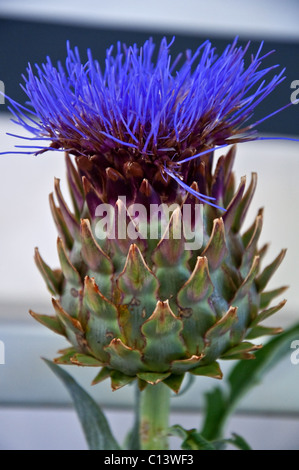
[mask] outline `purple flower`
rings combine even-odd
[[[136,44],[130,47],[118,43],[115,52],[112,46],[107,51],[104,70],[87,50],[88,61],[82,64],[77,47],[73,51],[68,43],[65,67],[60,63],[54,66],[49,57],[43,66],[28,66],[24,89],[29,98],[29,110],[10,99],[16,123],[22,126],[35,136],[30,140],[41,139],[50,141],[50,146],[40,147],[28,147],[24,153],[40,153],[49,149],[66,151],[76,156],[106,155],[124,150],[130,154],[130,158],[140,163],[158,168],[163,179],[170,177],[183,188],[189,190],[188,171],[185,164],[220,146],[257,139],[256,121],[251,122],[255,108],[283,79],[284,69],[267,81],[265,79],[278,65],[261,69],[261,63],[272,51],[261,56],[262,44],[246,68],[244,61],[249,45],[244,48],[237,46],[237,39],[218,56],[209,40],[200,45],[194,54],[187,50],[184,61],[181,54],[172,61],[169,45],[165,38],[161,41],[156,60],[153,59],[155,46],[150,38],[139,49]],[[206,196],[198,194],[206,203]]]

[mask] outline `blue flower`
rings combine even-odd
[[[284,79],[282,70],[267,81],[265,79],[278,65],[261,69],[261,63],[272,51],[262,56],[262,43],[246,68],[244,59],[248,51],[249,43],[243,48],[237,45],[237,39],[218,56],[210,41],[206,41],[193,53],[187,51],[184,61],[181,54],[172,61],[170,53],[171,44],[164,38],[161,42],[155,61],[154,56],[155,43],[149,38],[140,49],[135,44],[129,48],[118,42],[115,53],[113,47],[107,50],[104,70],[87,50],[87,63],[82,63],[77,47],[73,51],[68,43],[65,67],[60,63],[54,66],[49,57],[43,66],[28,66],[24,89],[29,99],[29,107],[25,108],[11,99],[11,110],[16,118],[15,122],[35,135],[30,140],[41,139],[50,141],[50,145],[45,147],[23,146],[29,150],[24,153],[39,153],[49,149],[66,151],[77,156],[105,155],[113,150],[125,149],[137,161],[153,163],[160,169],[162,178],[171,177],[184,188],[188,190],[181,171],[182,165],[218,147],[258,139],[256,127],[259,122],[252,120],[255,108]]]

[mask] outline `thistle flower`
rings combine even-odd
[[[55,68],[49,57],[42,67],[36,65],[36,75],[29,63],[24,90],[29,98],[32,110],[26,109],[11,100],[16,122],[35,135],[34,139],[51,141],[50,147],[36,148],[37,154],[47,150],[63,150],[76,156],[92,157],[97,155],[99,171],[112,167],[123,175],[133,174],[136,188],[145,176],[161,191],[161,184],[165,187],[164,196],[175,201],[179,193],[187,189],[204,202],[212,201],[205,193],[197,194],[188,188],[192,184],[198,165],[194,160],[216,148],[239,142],[258,139],[256,127],[262,120],[248,124],[248,120],[253,116],[255,108],[283,79],[283,69],[267,83],[265,79],[278,65],[261,69],[261,63],[272,51],[262,56],[262,44],[246,69],[244,61],[250,43],[244,48],[237,46],[237,39],[218,57],[211,43],[207,41],[200,45],[194,54],[187,50],[185,60],[181,66],[182,54],[171,60],[170,49],[173,41],[168,45],[165,37],[161,42],[156,61],[153,60],[155,45],[150,38],[140,49],[135,44],[129,48],[118,42],[115,57],[112,47],[107,50],[104,72],[88,50],[88,61],[82,65],[78,49],[72,51],[68,42],[65,69],[60,62]]]
[[[119,44],[114,57],[112,46],[107,52],[104,71],[88,50],[88,61],[82,65],[78,50],[68,49],[65,69],[60,63],[54,68],[49,57],[42,67],[36,66],[36,75],[29,64],[24,89],[29,98],[32,111],[11,100],[15,121],[33,134],[32,139],[51,141],[48,147],[29,147],[24,153],[40,153],[49,149],[66,151],[67,178],[74,207],[72,212],[67,206],[60,190],[59,181],[55,181],[56,206],[53,193],[50,197],[51,210],[59,233],[57,248],[62,269],[52,271],[36,249],[35,260],[53,297],[55,316],[51,317],[31,312],[36,319],[58,333],[66,336],[71,345],[55,362],[101,367],[94,384],[110,376],[113,390],[138,378],[140,388],[163,381],[175,391],[179,390],[185,372],[221,378],[222,374],[217,359],[251,359],[256,346],[249,339],[279,332],[280,328],[265,328],[259,323],[283,307],[284,301],[273,307],[268,307],[273,298],[284,290],[265,291],[267,283],[283,258],[285,250],[263,271],[259,269],[266,247],[258,248],[263,216],[261,209],[249,230],[240,232],[256,186],[256,174],[245,191],[245,177],[236,190],[232,171],[235,147],[219,159],[213,171],[213,149],[259,138],[255,129],[259,122],[248,123],[256,107],[283,79],[283,70],[266,83],[265,78],[276,66],[261,69],[261,63],[270,53],[261,56],[262,44],[247,68],[243,62],[249,46],[238,48],[236,39],[218,58],[210,42],[204,42],[193,55],[187,50],[185,62],[180,66],[181,54],[172,62],[169,45],[163,38],[155,61],[153,40],[148,40],[140,49]],[[176,203],[165,231],[156,237],[130,237],[128,228],[138,235],[142,227],[132,216],[128,206],[136,203],[147,208],[154,204],[170,206]],[[202,205],[202,243],[198,248],[186,249],[186,234],[179,225],[184,208],[189,204],[193,211],[187,229],[194,229],[194,211]],[[99,207],[108,203],[115,211],[107,215],[109,227],[116,226],[116,237],[98,237]],[[119,233],[120,216],[125,222],[125,237]],[[146,233],[150,232],[151,216],[145,219]],[[180,236],[174,236],[178,227]]]

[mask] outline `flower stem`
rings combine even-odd
[[[168,438],[167,434],[169,425],[170,397],[170,389],[162,383],[159,383],[155,385],[148,384],[141,394],[140,411],[140,433],[141,449],[146,450],[163,450],[168,449]]]

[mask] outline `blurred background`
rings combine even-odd
[[[187,49],[195,50],[202,41],[209,38],[220,53],[237,35],[242,46],[251,40],[250,50],[255,53],[264,39],[264,52],[275,50],[265,61],[264,65],[280,64],[281,68],[286,67],[284,82],[260,106],[255,115],[258,119],[287,104],[293,91],[290,84],[299,78],[299,0],[254,0],[250,1],[222,0],[154,0],[150,2],[137,1],[56,0],[40,2],[36,0],[0,0],[0,77],[7,95],[22,103],[27,99],[19,84],[29,62],[41,64],[49,54],[53,62],[65,60],[67,39],[80,50],[83,61],[86,57],[86,49],[91,48],[94,56],[102,63],[107,48],[118,41],[141,44],[150,36],[158,43],[164,35],[169,41],[174,35],[173,56]],[[61,153],[49,153],[41,156],[15,155],[0,156],[0,224],[0,340],[5,344],[5,364],[0,364],[0,449],[60,449],[85,448],[85,443],[67,393],[39,357],[53,358],[59,348],[67,347],[65,342],[33,321],[27,312],[29,308],[42,313],[51,313],[50,297],[33,262],[33,247],[39,246],[41,254],[52,268],[58,264],[56,249],[56,232],[48,204],[48,195],[53,189],[53,177],[59,177],[66,196],[64,160]],[[270,286],[291,285],[286,295],[288,303],[281,313],[275,315],[271,325],[287,327],[299,321],[298,282],[299,278],[298,217],[299,186],[297,182],[299,171],[299,143],[285,140],[269,140],[239,145],[235,170],[238,178],[256,171],[259,177],[258,188],[246,223],[251,223],[259,207],[265,207],[265,221],[261,243],[271,241],[266,263],[270,262],[283,247],[289,248],[287,255]],[[299,368],[287,358],[279,363],[243,401],[229,425],[228,433],[234,431],[244,436],[255,449],[299,449]],[[121,438],[128,429],[132,416],[130,410],[134,399],[132,387],[128,387],[112,394],[108,382],[91,389],[89,385],[92,375],[89,370],[75,368],[70,371],[104,407],[116,435]],[[211,379],[199,380],[185,396],[173,399],[172,423],[179,422],[189,428],[199,426],[202,391],[214,385]],[[261,124],[260,134],[267,137],[299,138],[299,105],[294,105]],[[25,135],[24,131],[12,123],[7,104],[0,102],[0,152],[16,150],[14,146],[22,143],[6,133]]]

